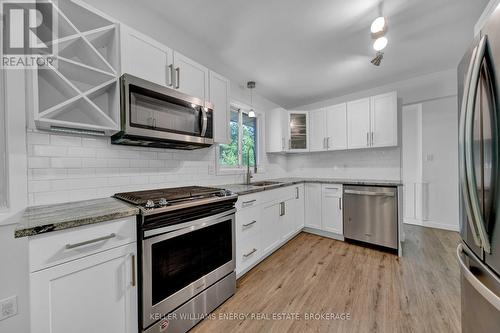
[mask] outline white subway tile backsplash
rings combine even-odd
[[[30,144],[49,144],[50,142],[50,138],[49,134],[41,133],[29,133],[27,140],[27,143]]]
[[[50,137],[50,143],[51,145],[62,146],[81,146],[82,142],[82,138],[77,136],[67,136],[51,134]]]
[[[46,157],[28,157],[28,167],[29,169],[44,168],[49,168],[51,167],[50,158]]]
[[[46,156],[50,157],[55,156],[65,156],[67,153],[68,148],[62,146],[40,145],[33,145],[32,148],[32,154],[35,156]]]
[[[94,157],[96,156],[96,152],[94,149],[85,147],[71,147],[69,148],[68,149],[68,156],[87,157]]]
[[[68,158],[53,157],[50,161],[50,166],[53,168],[81,168],[82,166],[82,159],[78,158]]]

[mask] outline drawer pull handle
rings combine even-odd
[[[242,202],[242,205],[248,205],[253,203],[256,202],[256,199],[252,199],[254,200],[246,201]]]
[[[105,236],[89,240],[78,243],[72,244],[66,244],[65,248],[67,249],[71,249],[82,246],[98,242],[103,241],[116,237],[116,235],[115,233],[111,233],[110,235]]]
[[[248,227],[256,223],[258,221],[254,220],[252,222],[245,224],[243,224],[243,227]]]
[[[253,250],[245,254],[243,254],[243,257],[247,258],[248,257],[255,253],[257,250],[256,248],[253,248]]]
[[[131,255],[132,273],[132,280],[131,284],[134,288],[136,285],[136,265],[135,254],[133,254]]]

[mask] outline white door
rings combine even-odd
[[[309,131],[310,135],[309,136],[310,140],[309,145],[310,151],[326,151],[326,141],[327,133],[326,135],[325,112],[324,108],[316,110],[310,111],[309,116]]]
[[[280,205],[280,203],[269,205],[268,206],[264,205],[262,212],[262,241],[261,245],[263,249],[263,254],[267,254],[279,245],[281,241],[280,214]]]
[[[398,142],[397,133],[397,92],[390,92],[392,93],[383,94],[371,97],[371,136],[372,146],[374,147],[397,146]]]
[[[347,102],[347,128],[348,140],[347,145],[349,149],[365,148],[370,146],[369,136],[370,128],[370,98],[365,98],[355,101]]]
[[[184,93],[202,100],[203,101],[207,100],[208,92],[209,72],[207,68],[186,57],[178,52],[174,52],[175,88]]]
[[[132,29],[122,25],[121,28],[121,58],[122,74],[127,73],[155,83],[173,88],[172,74],[173,66],[171,66],[173,61],[172,54],[172,50],[164,46]]]
[[[326,184],[322,188],[322,229],[326,231],[341,235],[343,234],[343,228],[342,205],[342,190],[341,186],[335,185],[333,186]]]
[[[328,150],[340,150],[347,149],[347,107],[346,103],[339,104],[329,107],[325,109],[326,116],[327,138],[326,144]]]
[[[132,243],[39,271],[30,274],[31,310],[31,333],[86,333],[90,332],[101,333],[128,333],[137,332],[138,323],[137,294],[137,279],[135,275],[137,271],[137,243]]]
[[[210,93],[210,101],[213,105],[214,109],[214,141],[217,143],[221,143],[226,144],[230,143],[229,123],[230,111],[230,81],[224,77],[214,72],[210,71],[209,75],[210,79],[210,83],[209,87]]]
[[[321,229],[321,222],[322,214],[321,216],[322,206],[322,195],[321,184],[311,183],[305,183],[305,227],[309,227],[319,229]]]
[[[286,136],[288,129],[287,121],[288,113],[285,109],[281,108],[276,108],[269,111],[265,113],[266,139],[266,152],[268,153],[285,152],[288,140]]]

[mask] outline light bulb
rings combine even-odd
[[[257,117],[256,116],[255,111],[252,109],[251,109],[248,114],[248,117],[253,118]]]
[[[381,37],[377,39],[376,39],[374,43],[373,44],[373,49],[376,51],[380,51],[384,49],[387,46],[388,42],[387,38],[385,37]]]
[[[385,17],[381,16],[379,17],[378,17],[372,22],[371,27],[371,32],[373,33],[377,33],[381,32],[385,29],[386,23]]]

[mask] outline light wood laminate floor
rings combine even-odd
[[[455,257],[455,249],[460,237],[457,233],[421,227],[405,225],[406,239],[403,249],[404,256],[400,258],[394,255],[306,233],[301,233],[237,281],[237,293],[213,313],[214,318],[206,319],[195,327],[191,332],[388,332],[460,332],[460,296],[459,267]],[[349,313],[350,320],[328,319],[305,319],[306,314]],[[280,313],[298,313],[299,320],[292,318],[273,319],[272,315]],[[218,319],[232,314],[248,318]],[[250,318],[252,313],[260,318]]]

